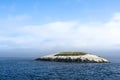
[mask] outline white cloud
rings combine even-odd
[[[7,21],[11,22],[20,21],[24,21],[30,19],[30,16],[26,15],[27,14],[23,14],[21,15],[17,15],[13,17],[14,16],[10,17],[12,16],[8,16]]]
[[[26,14],[19,14],[21,15],[17,15],[13,16],[9,15],[2,19],[1,17],[0,22],[0,28],[5,27],[6,28],[11,27],[15,27],[16,26],[17,27],[21,25],[19,24],[22,24],[30,20],[31,18],[32,17]]]
[[[9,37],[11,38],[6,37],[7,40],[16,46],[27,48],[47,49],[48,49],[60,47],[58,48],[67,48],[65,47],[72,48],[107,48],[115,48],[117,47],[115,46],[120,44],[120,13],[116,13],[108,22],[102,22],[98,24],[94,23],[95,24],[83,24],[77,21],[60,22],[56,22],[40,25],[30,25],[22,27],[18,27],[15,33],[13,34],[20,34],[19,36],[15,37]],[[10,44],[9,47],[11,46]]]

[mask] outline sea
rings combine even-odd
[[[38,61],[33,60],[35,59],[29,58],[0,58],[0,80],[120,80],[120,59],[114,61],[110,63],[70,63],[56,62]],[[117,61],[119,62],[116,62]]]

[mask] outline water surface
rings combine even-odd
[[[88,64],[83,63],[79,64],[80,63],[65,63],[53,62],[35,61],[32,59],[14,58],[1,58],[0,61],[0,80],[120,80],[120,63],[101,63],[103,64],[95,63],[86,63]]]

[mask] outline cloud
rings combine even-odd
[[[27,15],[27,14],[19,14],[19,15],[14,15],[13,17],[12,15],[8,15],[8,16],[2,19],[0,19],[0,25],[2,27],[3,26],[3,27],[8,27],[8,26],[11,26],[12,27],[14,24],[15,26],[19,26],[21,23],[25,23],[26,21],[31,19],[31,16]],[[16,23],[17,25],[15,25]],[[18,24],[19,24],[19,25]],[[11,25],[12,25],[12,26]]]
[[[27,14],[23,14],[21,15],[17,15],[13,17],[9,16],[8,15],[7,21],[12,21],[10,22],[15,21],[13,22],[17,21],[21,21],[30,19],[30,16],[26,15]]]
[[[109,21],[105,22],[95,23],[91,23],[83,24],[78,21],[67,21],[61,22],[63,21],[54,22],[46,24],[40,25],[30,25],[18,27],[16,29],[11,35],[16,34],[16,36],[6,36],[1,37],[0,43],[4,41],[4,44],[2,44],[5,48],[5,44],[7,47],[18,48],[24,48],[41,49],[54,49],[59,48],[63,49],[78,48],[76,49],[84,48],[105,49],[118,48],[118,46],[120,43],[120,13],[117,13],[113,15],[113,16]]]

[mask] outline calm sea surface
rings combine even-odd
[[[89,63],[85,64],[85,63],[78,64],[80,63],[67,63],[49,62],[35,61],[31,59],[13,58],[0,58],[0,80],[120,80],[120,63],[106,63],[102,64],[92,63],[94,64]]]

